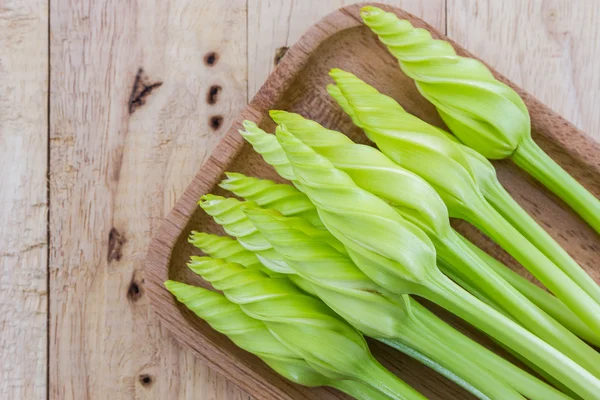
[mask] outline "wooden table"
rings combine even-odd
[[[336,8],[351,2],[341,0],[143,0],[0,0],[0,399],[132,399],[242,399],[248,396],[211,371],[175,343],[152,315],[144,289],[143,260],[146,247],[164,217],[245,103],[254,95],[287,47],[293,44],[309,25]],[[600,5],[593,0],[522,1],[518,0],[387,0],[427,20],[485,60],[594,137],[600,140],[599,86]]]

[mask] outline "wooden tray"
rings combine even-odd
[[[308,30],[288,52],[256,96],[242,113],[213,154],[200,170],[165,221],[150,246],[146,265],[145,280],[155,312],[175,338],[199,357],[250,394],[260,399],[324,399],[347,398],[337,391],[323,388],[309,389],[292,384],[278,376],[255,357],[237,348],[224,336],[216,332],[175,301],[163,285],[164,280],[171,279],[207,286],[203,281],[188,271],[186,264],[190,255],[198,252],[186,241],[192,229],[216,233],[224,233],[196,204],[200,196],[209,192],[224,194],[216,186],[225,171],[236,171],[255,176],[280,180],[274,171],[245,143],[237,132],[243,119],[251,119],[270,132],[275,126],[266,113],[270,109],[283,109],[300,113],[330,128],[342,131],[358,142],[366,142],[364,134],[356,128],[329,97],[324,87],[331,81],[327,74],[333,66],[348,70],[397,100],[411,113],[435,125],[444,126],[435,110],[417,91],[413,82],[400,71],[396,61],[361,22],[359,14],[361,5],[352,5],[332,13]],[[600,273],[600,238],[562,203],[508,162],[498,162],[497,166],[500,179],[517,200],[598,280]],[[600,146],[552,111],[496,72],[496,77],[513,87],[524,99],[530,111],[534,136],[539,145],[596,195],[600,196]],[[468,394],[427,368],[394,350],[372,342],[372,353],[384,364],[426,396],[433,399],[469,398]],[[456,227],[482,247],[518,269],[514,262],[468,224],[457,223]],[[450,40],[422,20],[396,8],[378,5],[432,32],[433,36],[445,40]],[[480,341],[493,347],[491,342],[453,317],[436,309],[444,318]],[[459,54],[473,57],[465,50],[453,43]]]

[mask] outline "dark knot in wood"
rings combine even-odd
[[[204,57],[204,61],[207,66],[214,66],[217,62],[219,59],[219,57],[217,53],[215,52],[208,52]]]
[[[143,387],[149,387],[153,382],[153,377],[147,374],[143,374],[139,376],[139,380]]]
[[[207,103],[211,105],[215,105],[218,100],[218,97],[221,91],[222,91],[222,87],[219,85],[212,85],[209,90],[207,94]]]
[[[151,83],[148,77],[144,72],[143,68],[139,68],[135,78],[134,82],[128,103],[129,114],[133,114],[138,108],[145,104],[147,97],[156,89],[162,85],[162,82],[157,82]]]
[[[223,118],[221,115],[217,115],[211,117],[209,122],[212,129],[216,131],[222,126],[223,122]]]
[[[278,65],[286,53],[288,51],[289,47],[280,47],[276,50],[274,58],[274,65]]]
[[[109,263],[115,260],[120,261],[122,257],[122,246],[126,243],[126,239],[116,228],[112,227],[109,233],[108,241],[108,245],[107,260]]]

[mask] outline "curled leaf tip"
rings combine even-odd
[[[204,206],[211,202],[216,201],[221,201],[226,199],[224,197],[212,194],[206,194],[202,196],[201,197],[198,203],[200,206],[204,208]]]
[[[337,68],[334,68],[330,70],[329,75],[336,81],[346,78],[350,78],[354,77],[354,75],[341,69]]]
[[[269,114],[273,120],[277,122],[277,119],[279,116],[287,114],[287,112],[283,110],[271,110],[270,109]]]
[[[341,93],[339,88],[334,84],[328,84],[326,87],[327,92],[331,95],[335,97],[334,95],[340,93]]]
[[[236,172],[225,172],[226,177],[232,179],[238,179],[236,178],[244,177],[244,175],[240,173]]]
[[[247,120],[245,120],[242,122],[242,126],[246,129],[250,129],[258,127],[257,126],[255,122]]]
[[[285,111],[273,110],[269,112],[271,117],[277,124],[281,124],[285,125],[286,122],[301,117],[297,114]]]
[[[365,6],[361,8],[361,16],[362,18],[366,18],[370,17],[374,15],[378,15],[383,13],[385,12],[381,9],[373,6]]]

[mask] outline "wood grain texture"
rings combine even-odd
[[[211,1],[80,1],[58,0],[52,2],[51,29],[52,86],[51,101],[51,226],[50,264],[51,310],[50,333],[50,399],[215,398],[244,399],[246,395],[205,367],[189,352],[181,349],[161,327],[149,311],[143,271],[143,257],[148,244],[165,215],[246,102],[246,1],[230,1],[225,5]]]
[[[294,44],[309,27],[328,14],[341,7],[361,2],[354,0],[248,0],[248,94],[251,99],[257,92],[287,49]],[[385,0],[380,2],[401,8],[423,19],[436,28],[443,30],[445,23],[445,0]]]
[[[186,242],[191,229],[222,233],[221,229],[195,205],[197,200],[204,193],[221,191],[214,186],[223,176],[223,171],[238,171],[251,175],[274,179],[279,179],[272,169],[244,142],[236,131],[243,118],[254,120],[265,129],[270,130],[274,127],[267,114],[268,109],[285,109],[300,113],[327,126],[344,132],[355,140],[364,141],[364,137],[332,102],[325,90],[326,83],[330,82],[327,72],[334,66],[353,72],[387,94],[395,98],[410,112],[432,123],[443,126],[436,111],[418,92],[412,82],[400,71],[391,55],[378,43],[371,32],[360,23],[358,6],[350,6],[330,15],[306,32],[290,50],[207,162],[196,176],[165,222],[151,245],[147,261],[148,288],[157,314],[178,340],[251,393],[270,399],[338,398],[337,394],[328,390],[300,388],[276,376],[257,359],[236,349],[227,339],[215,332],[176,302],[163,286],[165,279],[176,279],[207,286],[200,278],[189,272],[184,262],[196,251]],[[600,146],[555,113],[496,72],[497,78],[511,85],[524,99],[531,113],[534,138],[596,194],[600,196],[600,185],[596,178],[600,173]],[[547,227],[552,234],[564,233],[568,238],[563,245],[597,278],[600,271],[596,264],[600,240],[586,225],[543,189],[505,163],[498,163],[498,169],[511,191],[524,201],[525,208],[533,214],[560,215],[560,224],[550,223]],[[372,345],[373,353],[412,385],[430,398],[467,398],[466,394],[417,363],[385,347]],[[463,224],[460,229],[494,256],[503,256],[497,248],[484,240],[483,236]],[[395,9],[396,13],[414,24],[431,30],[433,35],[442,38],[441,34],[417,18]],[[462,330],[482,341],[481,335],[463,324]],[[454,44],[460,54],[471,56],[467,51]],[[457,323],[456,318],[450,318],[453,324]]]
[[[596,88],[600,87],[600,75],[597,67],[600,60],[598,49],[600,42],[600,3],[596,1],[580,0],[569,1],[557,0],[538,0],[530,1],[512,0],[500,1],[478,0],[450,0],[448,4],[448,36],[493,65],[506,76],[595,139],[600,141],[600,113],[596,112],[600,96]]]
[[[29,1],[9,0],[0,3],[0,399],[46,399],[47,353],[47,214],[48,210],[47,187],[47,145],[48,35],[47,2],[42,0]]]

